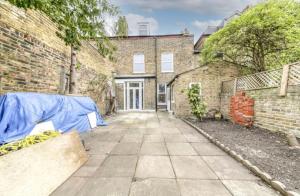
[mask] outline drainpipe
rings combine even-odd
[[[157,37],[154,37],[155,43],[155,65],[156,63],[155,68],[155,77],[156,75],[155,80],[155,107],[157,112],[158,108],[157,105],[158,100],[157,99],[157,83],[158,85],[157,80],[157,74],[158,76],[157,71],[158,69],[157,68],[158,64],[157,59],[158,61],[157,54]]]

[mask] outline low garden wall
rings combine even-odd
[[[297,137],[300,137],[300,84],[297,83],[300,79],[299,75],[295,77],[294,73],[299,71],[294,72],[290,73],[286,79],[283,79],[280,77],[275,80],[266,80],[266,85],[262,88],[255,88],[251,89],[248,84],[248,88],[246,84],[251,82],[254,84],[253,80],[246,81],[243,77],[242,79],[243,87],[245,89],[236,89],[237,93],[242,91],[246,93],[246,95],[254,99],[254,125],[258,127],[264,128],[272,131],[279,132],[284,132],[291,131],[295,133]],[[231,119],[230,110],[230,100],[233,95],[235,91],[227,87],[233,85],[238,82],[229,81],[223,86],[227,88],[222,88],[221,99],[221,112],[226,119]],[[294,71],[297,65],[297,70],[299,70],[299,63],[296,63],[290,70]],[[283,95],[282,93],[282,88],[285,88]],[[282,70],[278,70],[279,73],[282,73]],[[259,82],[258,84],[263,84],[263,82]],[[259,78],[258,74],[255,78]],[[284,84],[284,80],[288,81]],[[262,73],[265,75],[267,73]]]

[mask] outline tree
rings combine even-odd
[[[107,14],[114,15],[118,12],[116,7],[112,5],[106,0],[7,0],[18,7],[26,9],[36,9],[46,14],[52,21],[56,23],[58,27],[57,36],[64,40],[65,44],[71,46],[70,86],[70,93],[75,93],[75,76],[76,54],[76,50],[80,50],[81,42],[85,40],[89,41],[91,40],[95,41],[99,51],[102,55],[112,57],[112,53],[114,48],[105,34],[104,21],[103,15]]]
[[[119,16],[118,20],[115,25],[115,32],[116,36],[118,36],[123,37],[128,36],[128,24],[125,16]]]
[[[249,9],[238,18],[233,20],[222,29],[210,36],[204,45],[201,56],[202,63],[207,63],[215,61],[221,61],[235,65],[245,70],[249,70],[252,72],[257,72],[264,71],[271,68],[276,68],[288,63],[298,61],[300,60],[300,4],[293,0],[268,0]]]

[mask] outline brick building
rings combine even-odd
[[[122,38],[112,37],[111,39],[113,43],[117,48],[115,55],[117,67],[116,68],[115,79],[116,87],[117,107],[119,111],[140,110],[154,110],[159,109],[166,110],[168,103],[167,95],[168,93],[167,84],[175,75],[192,69],[198,66],[196,60],[198,57],[194,53],[193,35],[187,34],[174,34],[172,35],[135,36],[130,36]]]
[[[113,43],[117,48],[115,55],[116,61],[116,69],[115,77],[117,105],[118,111],[165,110],[171,111],[180,116],[190,114],[190,108],[187,97],[186,92],[190,84],[194,82],[201,83],[205,99],[211,108],[220,109],[219,105],[220,101],[219,96],[222,81],[230,79],[238,74],[234,67],[224,67],[221,65],[208,65],[200,66],[199,57],[199,52],[195,50],[193,35],[187,34],[174,34],[172,35],[140,36],[130,36],[122,38],[112,37],[111,39]]]

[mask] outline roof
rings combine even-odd
[[[138,36],[140,35],[134,36],[110,36],[109,39],[133,39],[148,38],[156,38],[171,37],[182,37],[186,36],[187,37],[191,37],[195,36],[192,34],[188,34],[183,33],[179,34],[172,34],[156,35],[144,35]]]
[[[199,43],[201,42],[202,38],[210,35],[214,33],[219,30],[219,26],[208,26],[206,29],[201,35],[197,41],[194,46],[196,48]]]
[[[170,86],[175,80],[177,78],[181,75],[185,74],[198,69],[201,68],[207,64],[204,64],[204,65],[191,69],[178,74],[174,76],[172,80],[167,83],[167,86]]]
[[[212,35],[212,34],[216,32],[220,29],[224,27],[228,21],[229,21],[235,16],[239,16],[250,8],[250,6],[246,6],[242,11],[237,10],[228,17],[224,18],[220,23],[219,25],[215,26],[208,26],[206,29],[201,35],[197,41],[194,46],[195,46],[196,49],[197,46],[200,42],[203,37]]]

